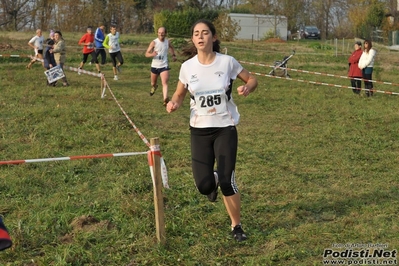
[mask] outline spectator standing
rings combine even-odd
[[[53,40],[54,40],[54,33],[55,33],[53,29],[51,29],[49,34],[49,38]]]
[[[116,27],[115,25],[111,25],[110,29],[110,33],[106,36],[104,41],[103,44],[108,50],[109,48],[109,52],[113,66],[114,80],[118,80],[118,77],[117,72],[120,73],[121,71],[120,67],[124,62],[119,43],[120,36],[119,32],[116,31]],[[118,64],[117,62],[118,59]]]
[[[198,20],[191,29],[191,39],[193,45],[184,50],[183,54],[189,57],[181,66],[177,88],[172,98],[167,104],[166,109],[169,113],[177,110],[182,104],[186,94],[190,93],[190,122],[192,169],[196,186],[200,193],[208,196],[209,201],[216,201],[219,184],[223,195],[224,204],[231,221],[231,233],[234,239],[239,242],[248,239],[242,228],[240,215],[241,203],[240,196],[236,182],[235,169],[238,145],[238,139],[236,127],[240,116],[232,97],[233,86],[232,82],[238,78],[246,84],[237,87],[238,95],[247,96],[257,88],[257,80],[231,56],[220,54],[220,43],[217,37],[214,25],[206,20]],[[216,161],[216,170],[213,169]]]
[[[157,32],[158,37],[152,41],[149,45],[146,51],[145,56],[149,58],[152,57],[151,70],[151,84],[150,95],[152,96],[155,92],[158,86],[157,81],[158,77],[160,76],[162,84],[163,98],[163,103],[165,107],[169,100],[168,93],[169,69],[168,54],[168,50],[172,51],[173,61],[176,61],[176,57],[174,48],[171,43],[166,37],[167,32],[165,27],[160,27]]]
[[[349,70],[348,75],[351,79],[351,83],[352,89],[354,94],[360,94],[361,90],[361,85],[362,71],[359,67],[358,64],[361,56],[363,52],[362,51],[362,45],[360,41],[356,41],[354,45],[354,49],[355,49],[351,55],[348,60],[349,66]]]
[[[57,66],[53,52],[54,41],[50,38],[46,40],[47,47],[44,49],[43,64],[45,69],[48,70],[53,67]],[[54,82],[50,84],[47,79],[47,85],[50,86],[56,86],[57,81]]]
[[[66,47],[65,42],[60,31],[55,31],[54,37],[55,41],[55,42],[53,50],[55,60],[57,65],[60,65],[61,69],[62,67],[62,70],[66,60]],[[65,72],[64,73],[65,77],[63,77],[63,86],[69,86],[69,84],[66,77]]]
[[[36,62],[36,58],[41,59],[43,59],[43,45],[44,39],[42,35],[42,31],[41,29],[37,29],[36,31],[36,35],[29,40],[28,45],[34,49],[35,56],[26,67],[28,69],[30,69],[32,65]]]
[[[360,69],[362,70],[362,76],[364,80],[365,90],[366,88],[366,94],[368,97],[373,96],[373,87],[372,76],[375,58],[377,52],[373,47],[372,49],[372,44],[371,40],[366,40],[365,39],[364,44],[363,52],[361,56],[358,64]]]

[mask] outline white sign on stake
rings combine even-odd
[[[49,83],[52,83],[64,77],[65,77],[65,75],[60,65],[58,65],[44,72],[46,76]]]

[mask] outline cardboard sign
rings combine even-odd
[[[49,83],[52,83],[64,77],[65,77],[65,75],[60,65],[58,65],[44,72],[46,76]]]

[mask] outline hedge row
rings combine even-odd
[[[214,10],[199,10],[189,9],[182,11],[174,12],[165,10],[158,13],[154,15],[154,26],[155,34],[157,33],[157,29],[162,26],[166,27],[169,36],[171,37],[190,38],[191,33],[190,32],[191,27],[197,20],[202,19],[207,19],[213,22],[218,18],[220,11]]]

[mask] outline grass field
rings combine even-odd
[[[0,210],[14,243],[12,248],[0,253],[0,265],[317,265],[323,265],[323,251],[328,248],[339,252],[348,250],[333,244],[385,244],[384,251],[390,251],[399,247],[398,207],[399,191],[398,175],[399,133],[398,96],[378,93],[372,98],[354,95],[351,89],[307,83],[313,81],[349,87],[350,81],[339,77],[346,76],[348,52],[337,56],[328,43],[314,41],[281,43],[253,42],[222,43],[222,47],[239,60],[269,65],[296,50],[296,54],[288,62],[290,68],[334,74],[330,76],[290,71],[292,80],[279,79],[258,75],[259,88],[247,98],[233,96],[241,114],[237,168],[237,177],[242,196],[242,223],[250,239],[238,244],[230,236],[229,219],[221,200],[211,203],[196,191],[191,174],[188,121],[189,115],[188,97],[179,112],[168,114],[163,106],[160,90],[153,96],[149,97],[149,60],[142,55],[153,36],[129,35],[121,39],[132,44],[123,46],[125,62],[119,81],[112,80],[112,68],[109,62],[102,69],[118,101],[134,123],[147,138],[159,137],[163,156],[167,163],[170,189],[164,189],[166,236],[166,245],[158,245],[156,239],[152,183],[146,156],[10,165],[0,166]],[[31,70],[26,70],[27,58],[1,57],[0,65],[0,160],[30,159],[94,154],[147,151],[147,147],[134,130],[109,93],[102,100],[100,82],[96,77],[66,71],[71,87],[46,87],[43,67],[36,63]],[[394,83],[390,85],[375,83],[375,89],[399,93],[397,82],[398,54],[376,45],[378,52],[374,75],[375,80]],[[26,33],[0,33],[0,44],[11,44],[13,48],[0,50],[0,54],[32,54],[26,44],[31,36]],[[81,49],[75,45],[81,34],[64,33],[68,48],[67,66],[78,67]],[[175,89],[180,64],[175,62],[171,64],[170,96]],[[267,75],[271,68],[244,64],[249,71]],[[85,70],[95,70],[94,66],[86,65]],[[392,255],[384,259],[392,263]]]

